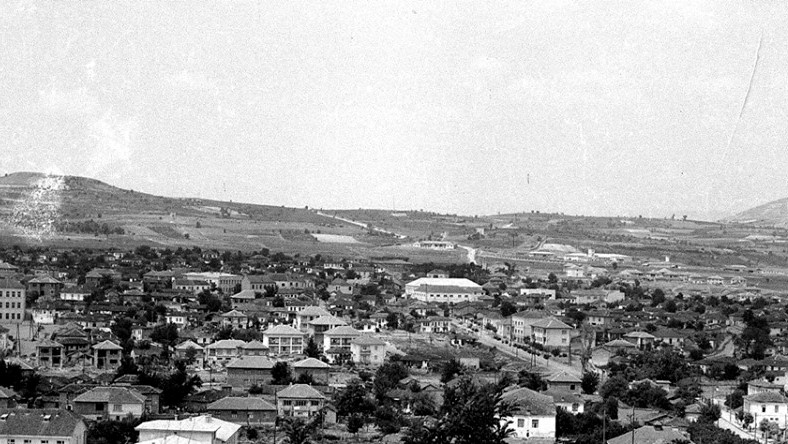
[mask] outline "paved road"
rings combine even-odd
[[[468,263],[476,263],[476,252],[477,250],[473,248],[468,246],[458,245],[458,247],[459,247],[466,250],[467,252],[467,259]]]
[[[717,352],[710,355],[706,358],[725,357],[730,357],[734,356],[735,348],[732,335],[727,335],[723,341],[721,345],[721,349]]]
[[[747,439],[756,439],[754,434],[741,428],[738,424],[734,414],[728,409],[721,405],[721,414],[720,418],[717,422],[718,427],[731,431],[742,438]]]
[[[479,334],[464,325],[453,321],[452,324],[457,329],[463,330],[477,338],[478,342],[483,345],[490,347],[496,347],[496,349],[508,355],[519,359],[525,362],[531,362],[532,354],[505,344],[484,333]],[[576,361],[576,365],[570,366],[561,362],[552,359],[548,360],[544,359],[541,354],[536,354],[535,365],[543,366],[556,373],[563,371],[579,378],[582,377],[579,358]]]

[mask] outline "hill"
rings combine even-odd
[[[734,223],[749,224],[761,226],[770,226],[788,228],[788,198],[781,199],[766,203],[739,213],[725,220],[725,222]]]
[[[32,172],[19,172],[0,177],[0,242],[7,244],[42,244],[58,247],[83,248],[131,248],[143,244],[162,247],[194,247],[237,250],[258,250],[265,248],[290,254],[321,254],[348,258],[359,257],[387,257],[412,260],[430,260],[438,262],[462,262],[466,252],[435,252],[413,249],[410,245],[420,237],[418,230],[410,230],[415,237],[400,237],[378,230],[376,225],[352,224],[333,211],[321,212],[306,208],[294,208],[190,198],[170,198],[119,188],[94,179],[74,176],[53,176]]]

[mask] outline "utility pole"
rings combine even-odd
[[[630,425],[633,426],[631,437],[631,444],[635,444],[635,430],[634,426],[635,410],[635,406],[632,407],[632,412],[630,418]]]

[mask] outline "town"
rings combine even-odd
[[[303,443],[344,439],[359,442],[517,442],[553,443],[782,442],[788,423],[788,360],[785,356],[788,310],[779,293],[750,284],[761,271],[733,265],[719,269],[692,267],[664,258],[639,258],[617,253],[569,252],[560,245],[543,242],[529,254],[510,262],[486,256],[483,266],[472,263],[411,263],[400,260],[369,260],[275,252],[138,246],[130,251],[17,246],[0,248],[0,308],[4,359],[0,365],[0,435],[9,443]]]

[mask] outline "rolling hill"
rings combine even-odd
[[[58,247],[129,248],[143,244],[162,247],[193,247],[239,250],[258,250],[263,248],[293,254],[320,254],[344,257],[383,257],[434,260],[438,262],[461,262],[465,252],[433,252],[414,249],[409,245],[422,234],[420,229],[409,230],[408,237],[402,238],[373,230],[339,219],[343,216],[335,211],[318,212],[312,209],[262,205],[189,198],[170,198],[119,188],[94,179],[74,176],[53,176],[32,172],[19,172],[0,177],[0,244],[40,244]]]
[[[761,226],[770,226],[788,228],[788,197],[757,206],[739,213],[725,220],[725,222],[734,223],[750,224]]]

